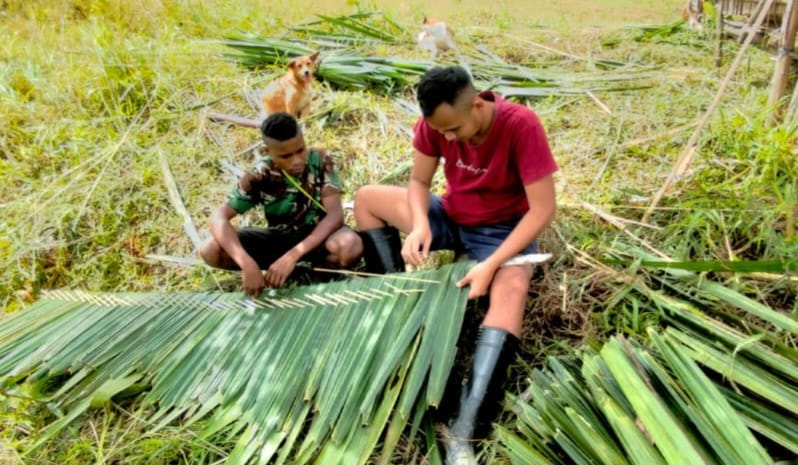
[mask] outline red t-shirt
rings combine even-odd
[[[471,226],[504,222],[523,215],[528,211],[529,207],[524,187],[553,173],[557,170],[544,129],[537,115],[525,106],[507,101],[495,93],[486,91],[479,94],[483,99],[495,102],[495,117],[486,139],[477,146],[467,142],[447,141],[443,135],[430,127],[422,116],[415,125],[413,145],[421,153],[428,156],[445,158],[444,172],[447,183],[446,193],[442,197],[443,206],[447,214],[457,223],[464,226]]]

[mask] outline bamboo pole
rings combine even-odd
[[[738,41],[741,45],[749,36],[749,35],[756,36],[761,26],[759,22],[757,26],[753,26],[753,23],[758,19],[763,8],[767,0],[760,0],[754,9],[750,14],[748,19],[741,29]],[[771,5],[768,3],[768,7],[764,10],[769,11]]]
[[[224,114],[220,113],[208,113],[208,119],[214,122],[229,122],[243,126],[253,128],[260,128],[261,122],[255,119],[248,118],[235,115]]]
[[[752,42],[756,34],[749,34],[738,52],[718,90],[713,100],[700,120],[697,127],[693,133],[680,157],[650,204],[641,221],[647,223],[652,213],[675,179],[683,173],[689,165],[697,149],[699,138],[711,116],[717,108],[729,85],[731,79],[739,67],[745,52]],[[766,4],[761,10],[755,22],[755,30],[759,29],[766,18],[774,0],[763,0]]]
[[[183,227],[194,247],[195,251],[199,250],[202,244],[199,233],[194,224],[190,215],[183,202],[165,154],[159,151],[159,159],[164,177],[164,181],[166,185],[170,201],[177,212],[180,214],[184,221]]]
[[[725,10],[725,0],[720,0],[717,12],[716,25],[717,43],[716,41],[715,66],[718,68],[720,68],[722,64],[723,52],[722,48],[723,38],[724,14]]]
[[[697,123],[690,123],[688,124],[679,126],[671,129],[665,132],[649,136],[639,138],[628,141],[620,145],[619,148],[626,149],[633,148],[661,138],[670,138],[696,126]]]
[[[774,72],[768,104],[772,111],[770,119],[771,124],[780,121],[783,115],[781,100],[785,93],[789,77],[792,61],[792,54],[794,50],[796,31],[798,27],[798,5],[796,0],[790,0],[783,18],[781,30],[782,30],[781,45],[777,57],[777,61]]]
[[[787,115],[787,119],[791,119],[795,116],[796,109],[798,106],[798,82],[796,82],[791,99],[788,106]]]

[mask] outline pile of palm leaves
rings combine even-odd
[[[317,74],[318,78],[340,89],[365,89],[382,93],[390,93],[409,86],[426,70],[440,63],[428,59],[394,58],[407,50],[408,38],[399,25],[381,15],[359,13],[354,15],[337,17],[319,16],[319,20],[292,29],[291,33],[279,38],[265,37],[252,33],[243,32],[226,37],[222,43],[237,52],[223,54],[226,58],[250,68],[276,66],[282,68],[289,58],[309,54],[316,50],[323,51]],[[467,53],[454,52],[451,57],[470,70],[479,88],[496,90],[506,96],[525,99],[567,94],[583,94],[587,92],[633,90],[649,87],[646,81],[652,75],[638,69],[610,72],[576,73],[572,71],[555,72],[518,64],[510,64],[482,46]],[[380,56],[363,55],[364,44],[381,49]],[[616,62],[603,62],[609,67],[621,67],[629,64]]]
[[[514,427],[503,427],[498,430],[503,453],[514,463],[537,464],[570,463],[651,465],[716,464],[773,464],[777,459],[798,457],[798,352],[793,344],[798,332],[798,321],[718,281],[690,270],[725,274],[731,270],[788,272],[788,262],[677,262],[661,258],[657,260],[631,245],[620,247],[635,258],[627,264],[635,270],[613,303],[618,308],[628,305],[660,312],[667,329],[649,327],[647,340],[630,340],[618,335],[599,348],[586,348],[575,355],[549,358],[546,368],[530,371],[529,390],[513,402],[518,415]]]
[[[303,287],[252,302],[237,294],[212,293],[91,295],[72,292],[52,292],[32,307],[0,324],[0,384],[6,394],[32,396],[64,414],[38,442],[46,441],[88,408],[132,395],[141,395],[153,431],[175,423],[200,425],[207,437],[220,434],[237,442],[228,463],[368,463],[379,449],[382,463],[389,463],[403,433],[411,441],[420,430],[425,410],[441,400],[465,306],[465,293],[452,285],[468,265],[461,263],[411,275],[356,280]],[[648,328],[648,339],[613,337],[600,348],[586,347],[571,355],[550,358],[546,367],[530,371],[530,388],[512,402],[518,414],[513,425],[498,426],[499,453],[515,464],[766,464],[798,454],[798,351],[794,346],[798,320],[695,271],[721,274],[730,270],[790,272],[786,262],[675,262],[618,242],[626,257],[610,261],[627,267],[623,287],[607,305],[660,312],[667,329]]]
[[[429,67],[431,63],[417,60],[403,60],[385,57],[367,57],[350,54],[345,48],[327,48],[319,64],[316,74],[318,78],[340,89],[367,89],[375,91],[389,93],[396,89],[410,85],[412,76],[420,76]],[[238,36],[232,36],[225,40],[226,45],[237,50],[235,54],[224,54],[227,58],[251,68],[274,66],[284,67],[285,63],[293,57],[310,54],[314,51],[323,48],[316,45],[296,40],[292,41],[262,37],[250,34],[243,34]]]
[[[372,44],[379,43],[396,44],[409,43],[411,39],[403,28],[387,15],[374,12],[363,11],[348,15],[344,15],[335,17],[321,14],[317,14],[318,20],[310,21],[291,28],[291,32],[299,36],[311,37],[318,42],[324,41],[329,44]]]
[[[463,262],[437,270],[382,278],[357,279],[303,287],[251,301],[239,293],[97,294],[52,291],[27,310],[0,323],[0,385],[6,395],[31,396],[63,414],[39,440],[39,446],[89,408],[132,395],[142,395],[145,419],[154,430],[176,423],[201,425],[206,436],[222,434],[236,441],[227,463],[334,463],[365,464],[381,442],[382,463],[387,463],[405,427],[411,420],[417,432],[421,415],[442,398],[465,308],[465,292],[453,285],[468,265]]]

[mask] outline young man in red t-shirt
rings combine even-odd
[[[490,302],[475,349],[470,375],[463,387],[458,413],[449,424],[450,433],[445,440],[447,464],[476,464],[471,442],[476,423],[493,420],[489,416],[497,411],[501,401],[507,366],[514,358],[519,341],[532,266],[528,264],[502,267],[505,262],[517,255],[537,252],[536,239],[553,218],[556,210],[553,174],[557,169],[543,128],[537,116],[527,107],[506,101],[493,92],[476,92],[467,72],[462,67],[436,67],[425,73],[418,86],[417,97],[423,114],[414,127],[415,157],[408,187],[365,186],[356,193],[355,216],[365,248],[367,268],[382,272],[399,271],[405,266],[401,260],[421,266],[430,250],[447,249],[462,251],[478,262],[456,285],[469,287],[469,299],[489,293]],[[430,183],[442,157],[448,189],[442,197],[430,195]],[[400,257],[390,251],[398,242],[397,229],[407,233]]]

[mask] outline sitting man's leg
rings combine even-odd
[[[238,269],[238,266],[215,239],[212,237],[200,246],[199,254],[203,261],[210,267],[231,270]]]
[[[325,242],[326,256],[326,262],[331,266],[344,268],[349,267],[355,263],[363,255],[363,243],[359,235],[349,228],[345,226],[332,234]]]
[[[411,218],[407,197],[407,189],[394,186],[369,185],[360,188],[356,193],[354,201],[354,214],[360,236],[363,243],[363,254],[366,266],[366,271],[374,273],[386,273],[404,271],[405,265],[401,255],[401,242],[398,231],[408,233],[412,227]]]
[[[401,254],[401,242],[398,232],[409,233],[412,228],[412,218],[407,197],[408,192],[406,188],[392,186],[371,185],[360,188],[355,194],[354,211],[360,236],[363,240],[363,252],[367,271],[377,273],[404,271],[405,267]],[[430,250],[452,250],[459,251],[463,249],[457,230],[457,225],[448,217],[443,208],[440,197],[432,194],[429,199],[429,207],[428,216],[432,239]]]
[[[531,265],[519,265],[500,269],[496,274],[491,288],[489,309],[481,327],[472,360],[470,372],[462,388],[459,408],[456,416],[450,424],[446,446],[447,454],[446,465],[471,465],[476,463],[473,445],[476,430],[486,428],[501,411],[508,367],[515,358],[520,341],[520,332],[529,282],[532,275]]]
[[[277,231],[267,228],[245,227],[237,230],[239,241],[244,249],[258,264],[262,270],[267,270],[271,264],[292,248],[306,236],[303,232]],[[239,266],[212,236],[200,249],[199,253],[205,263],[212,267],[230,270],[240,270]]]
[[[527,295],[532,273],[532,265],[519,265],[500,268],[495,274],[491,285],[489,309],[482,324],[473,357],[470,372],[462,387],[457,415],[450,422],[448,436],[445,441],[447,465],[472,465],[477,463],[472,444],[476,431],[485,430],[501,411],[508,368],[515,358],[519,344]],[[464,232],[463,239],[471,257],[483,261],[493,250],[484,250],[484,236],[478,238],[480,245],[474,246],[474,237]],[[532,253],[537,250],[534,243],[521,253]]]

